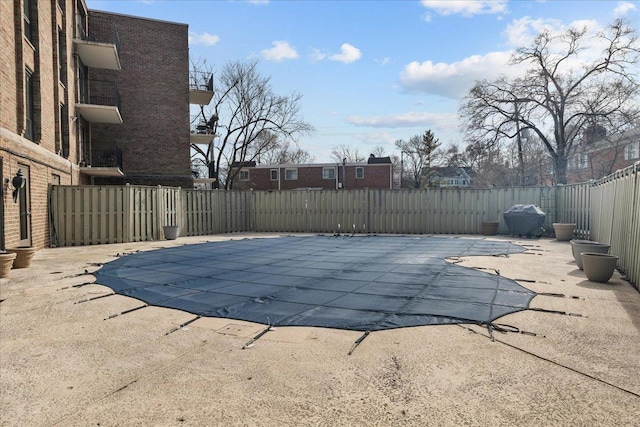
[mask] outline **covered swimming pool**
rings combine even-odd
[[[412,326],[466,323],[471,324],[488,324],[507,314],[527,309],[536,293],[507,278],[447,262],[445,258],[479,255],[507,255],[523,252],[524,247],[508,242],[455,237],[412,236],[292,236],[235,240],[186,245],[130,254],[108,263],[95,273],[98,282],[111,288],[117,293],[138,299],[152,305],[182,310],[201,316],[235,319],[261,323],[272,326],[310,326],[362,331],[372,331]]]

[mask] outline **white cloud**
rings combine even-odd
[[[481,14],[502,14],[507,13],[507,0],[458,0],[454,1],[448,0],[421,0],[423,6],[436,12],[441,15],[448,15],[459,14],[465,16],[471,16]],[[424,18],[428,23],[431,19],[425,15]]]
[[[595,19],[587,20],[577,20],[565,25],[556,20],[534,20],[528,17],[525,17],[520,19],[512,21],[507,27],[503,34],[507,40],[507,44],[513,48],[530,46],[533,41],[538,34],[543,31],[548,31],[552,37],[559,37],[555,39],[548,45],[548,49],[551,54],[563,55],[566,51],[566,45],[560,37],[570,29],[581,31],[585,30],[586,32],[580,42],[581,50],[579,55],[572,57],[563,64],[564,69],[572,68],[575,69],[586,63],[592,61],[601,56],[602,52],[606,47],[606,43],[602,39],[595,37],[597,33],[605,29]]]
[[[309,54],[311,60],[314,62],[318,62],[323,60],[326,59],[327,55],[318,49],[313,49],[313,50],[310,55]]]
[[[434,63],[430,61],[421,62],[415,61],[405,66],[400,75],[400,84],[404,91],[411,93],[421,93],[437,95],[456,99],[466,94],[472,86],[474,81],[486,78],[490,79],[495,78],[507,71],[517,72],[516,67],[506,68],[512,52],[493,52],[483,55],[474,55],[457,62],[449,63]]]
[[[360,59],[361,55],[361,51],[357,48],[350,44],[346,43],[341,45],[341,52],[338,54],[329,55],[328,59],[334,61],[342,62],[346,64],[355,62],[356,60]]]
[[[298,54],[295,48],[289,45],[289,43],[285,41],[272,41],[273,48],[269,49],[265,49],[261,51],[261,56],[266,59],[271,61],[280,62],[286,59],[294,59],[298,58]]]
[[[528,64],[509,65],[509,60],[514,48],[530,46],[535,37],[542,31],[549,31],[552,36],[559,36],[571,28],[579,30],[586,29],[586,33],[581,42],[580,55],[563,62],[562,69],[567,72],[570,68],[576,70],[585,64],[600,57],[605,46],[602,41],[592,36],[604,29],[594,20],[578,20],[565,25],[559,21],[551,19],[533,19],[528,16],[510,22],[503,33],[507,47],[504,51],[496,51],[464,58],[459,61],[449,63],[428,61],[414,61],[406,65],[399,76],[400,89],[406,92],[436,95],[454,99],[458,99],[466,94],[476,80],[487,79],[492,80],[503,74],[509,77],[522,76]],[[547,46],[551,55],[562,55],[567,47],[559,40],[555,40]]]
[[[390,128],[423,127],[425,126],[436,129],[446,129],[457,126],[458,115],[454,114],[423,112],[407,112],[393,115],[368,117],[354,116],[347,117],[346,121],[351,124],[357,126],[379,127]]]
[[[507,24],[506,28],[503,32],[507,45],[513,47],[520,47],[529,45],[540,32],[547,31],[556,31],[563,27],[560,21],[553,19],[533,19],[528,16],[526,16],[519,19],[516,19]]]
[[[199,34],[193,32],[189,34],[188,39],[190,45],[201,45],[212,46],[218,43],[220,39],[219,36],[210,34],[206,32]]]
[[[351,135],[352,139],[359,141],[365,145],[374,147],[377,146],[382,146],[391,145],[390,150],[393,151],[394,145],[393,145],[397,138],[387,132],[376,131],[378,132],[375,132],[358,133]],[[365,155],[369,155],[368,151]]]
[[[633,11],[636,11],[637,9],[636,5],[630,2],[623,1],[619,1],[617,5],[613,12],[616,17],[624,16]]]

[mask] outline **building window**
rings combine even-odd
[[[363,179],[364,177],[364,167],[356,167],[355,174],[356,172],[356,179]]]
[[[588,167],[588,155],[585,153],[580,153],[569,159],[567,168],[575,170],[580,169],[584,169]]]
[[[32,5],[32,1],[36,0],[23,0],[23,7],[24,29],[24,35],[29,41],[33,42],[33,22],[34,24],[32,9],[33,11]]]
[[[635,141],[637,142],[632,142],[626,145],[625,148],[624,157],[625,155],[625,160],[631,160],[640,157],[640,141]]]
[[[60,129],[59,148],[57,146],[58,154],[67,159],[69,155],[69,123],[68,110],[66,105],[61,103],[59,110],[60,118],[59,116],[60,125]]]
[[[88,81],[86,77],[88,73],[87,67],[80,65],[77,70],[78,74],[78,80],[77,97],[78,103],[82,103],[84,104],[89,103],[88,98]]]
[[[239,180],[242,181],[249,181],[249,171],[247,170],[240,170],[239,173]]]
[[[277,181],[279,178],[279,170],[277,169],[271,169],[270,172],[270,179],[273,181]]]
[[[82,1],[78,0],[77,5],[76,23],[75,30],[75,37],[81,39],[85,39],[86,17],[86,12],[83,6]]]
[[[322,178],[324,179],[328,179],[335,180],[336,178],[336,169],[333,167],[324,167],[322,170]]]
[[[35,118],[34,109],[34,84],[33,73],[28,69],[26,69],[25,76],[25,107],[26,117],[25,130],[24,137],[30,140],[34,141],[34,116]]]
[[[62,84],[66,85],[66,65],[65,44],[64,33],[60,28],[58,31],[58,76],[59,80]]]
[[[298,173],[297,169],[285,169],[285,180],[297,180],[298,178]]]
[[[580,153],[578,160],[577,167],[580,169],[584,169],[588,167],[588,155],[585,153]]]

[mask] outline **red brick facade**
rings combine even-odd
[[[261,165],[244,167],[234,181],[233,189],[274,190],[287,190],[307,188],[328,189],[362,189],[366,188],[375,189],[393,189],[393,169],[391,163],[386,164],[348,163],[344,164],[334,164],[280,165]]]
[[[0,211],[0,249],[22,245],[30,245],[40,248],[50,245],[48,199],[49,185],[56,184],[124,183],[191,187],[189,136],[189,70],[187,25],[88,11],[83,0],[33,0],[31,10],[24,12],[24,0],[0,1],[0,169],[2,180],[2,203]],[[90,29],[96,19],[107,19],[114,24],[119,37],[118,53],[121,69],[112,71],[98,67],[84,68],[77,50],[78,28]],[[82,92],[78,83],[83,75],[91,79],[117,81],[120,91],[122,124],[104,124],[86,121],[76,106]],[[123,178],[111,180],[88,174],[84,164],[102,145],[116,142],[121,149]],[[12,180],[21,169],[27,182],[18,200],[14,203]],[[86,137],[82,139],[79,131],[86,128]]]
[[[90,11],[89,19],[107,17],[113,20],[118,32],[120,61],[123,69],[117,71],[98,69],[90,69],[92,79],[116,82],[121,96],[121,113],[123,121],[121,125],[103,124],[93,124],[91,128],[91,140],[95,147],[116,143],[121,149],[124,177],[116,179],[95,178],[96,183],[180,186],[186,188],[194,187],[190,168],[189,87],[188,25],[177,24],[134,17]]]
[[[50,184],[78,184],[80,177],[75,151],[61,155],[61,122],[69,117],[60,117],[60,104],[68,105],[75,95],[73,84],[67,84],[75,81],[75,75],[69,59],[73,57],[72,34],[76,2],[40,1],[34,3],[28,17],[23,13],[23,1],[0,1],[0,8],[0,145],[0,156],[2,180],[2,208],[0,212],[0,249],[22,245],[32,245],[39,248],[49,245],[48,212],[48,189]],[[26,180],[26,185],[18,200],[14,203],[12,181],[20,169]],[[28,102],[25,90],[25,84],[28,74],[32,76],[32,102]],[[75,137],[67,132],[66,140],[72,146],[75,142]],[[33,121],[28,115],[28,103],[33,105]],[[63,57],[60,65],[58,54],[61,49]],[[28,37],[27,19],[31,28],[31,33]],[[60,66],[66,70],[64,75],[59,72]],[[58,45],[59,41],[63,41],[62,50]],[[59,32],[64,36],[58,37]]]
[[[637,128],[609,141],[602,140],[594,142],[590,144],[583,144],[569,160],[567,170],[567,184],[585,182],[591,180],[597,180],[606,176],[620,169],[623,169],[640,161],[640,128]]]

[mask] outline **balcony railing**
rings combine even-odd
[[[204,120],[201,115],[191,115],[190,118],[190,144],[207,144],[211,142],[215,135],[214,132],[212,118],[208,121]]]
[[[212,73],[196,71],[190,71],[189,76],[190,77],[189,84],[190,90],[213,91],[213,77]]]
[[[93,167],[116,168],[122,169],[122,149],[116,144],[109,145],[101,144],[97,148],[93,148],[90,150],[86,150],[83,154],[83,166],[88,167]]]
[[[189,89],[190,103],[198,105],[207,105],[210,103],[214,93],[213,88],[213,76],[211,73],[195,71],[190,71],[189,76]]]
[[[86,41],[109,44],[114,44],[119,52],[119,38],[115,21],[107,17],[93,14],[88,17],[86,21],[84,16],[80,14],[76,14],[76,38]]]
[[[213,135],[212,123],[205,121],[199,113],[198,115],[194,115],[190,116],[190,124],[191,122],[190,129],[191,133],[195,134],[206,135]]]
[[[79,82],[80,89],[78,102],[84,104],[108,106],[112,106],[120,109],[121,105],[121,101],[116,82],[112,81],[107,81],[88,79],[81,79]]]
[[[87,18],[80,14],[76,14],[76,33],[74,39],[74,44],[76,47],[76,51],[83,64],[89,67],[116,70],[121,70],[121,66],[119,56],[119,39],[115,23],[112,19],[100,15],[92,14]]]

